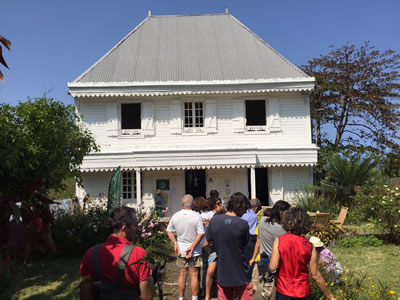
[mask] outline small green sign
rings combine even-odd
[[[169,179],[157,179],[156,182],[156,189],[165,190],[169,190]]]

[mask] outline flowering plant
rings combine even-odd
[[[16,283],[16,282],[18,278],[18,274],[20,267],[21,264],[15,256],[10,254],[11,253],[6,250],[2,250],[0,253],[0,296],[4,296],[5,297],[4,291],[9,288]]]
[[[136,242],[144,248],[157,245],[162,244],[168,239],[165,229],[167,224],[164,220],[163,214],[169,209],[167,207],[163,212],[155,208],[145,209],[141,208],[137,210],[138,228],[136,234]]]

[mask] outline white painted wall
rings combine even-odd
[[[311,167],[289,167],[283,169],[283,189],[284,193],[282,199],[288,202],[292,202],[297,194],[303,191],[304,187],[313,183],[313,176]]]
[[[303,95],[293,93],[291,94],[274,94],[273,98],[268,95],[262,95],[241,97],[227,96],[178,98],[166,97],[149,97],[128,99],[124,98],[83,98],[76,102],[77,107],[83,119],[95,136],[97,142],[101,147],[101,151],[126,151],[130,149],[136,149],[152,147],[159,148],[200,145],[206,144],[211,145],[250,145],[256,143],[260,146],[275,145],[307,145],[311,144],[311,132],[308,102]],[[215,99],[216,101],[217,128],[216,133],[200,134],[172,134],[170,126],[170,106],[172,102],[190,100],[205,101]],[[279,99],[280,132],[262,133],[233,132],[233,102],[242,101],[247,99],[267,99],[267,108],[269,99]],[[118,117],[121,103],[131,102],[152,102],[154,109],[154,135],[136,136],[118,136]]]

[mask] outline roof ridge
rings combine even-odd
[[[144,25],[144,23],[148,21],[151,17],[152,16],[148,16],[132,30],[123,38],[113,47],[107,52],[90,67],[74,80],[73,82],[76,82],[82,79],[92,70],[105,58],[110,54],[117,48],[131,35],[137,31],[140,27]]]
[[[196,14],[178,15],[151,15],[150,17],[160,18],[169,17],[184,17],[201,16],[213,16],[230,15],[230,13],[213,13],[209,14]]]
[[[304,72],[298,67],[287,59],[286,57],[281,54],[275,49],[270,45],[258,36],[256,33],[249,29],[249,28],[236,18],[233,15],[229,14],[231,18],[246,30],[250,33],[261,42],[266,46],[272,51],[276,54],[287,64],[295,70],[308,77],[310,77],[309,75]]]

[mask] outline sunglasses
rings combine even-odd
[[[216,202],[216,205],[222,205],[222,202]]]

